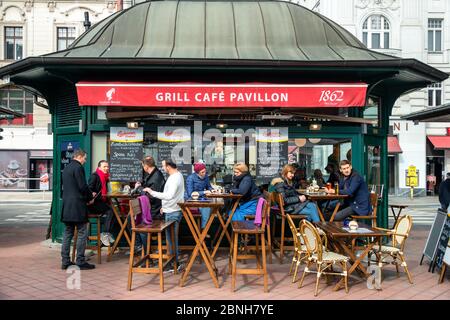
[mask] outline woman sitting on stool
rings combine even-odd
[[[233,216],[232,221],[244,221],[246,215],[255,215],[259,198],[263,196],[262,195],[259,189],[256,185],[254,181],[249,172],[247,165],[243,163],[238,163],[233,166],[234,174],[233,178],[234,182],[232,189],[229,191],[233,194],[237,194],[242,195],[238,206]]]
[[[277,183],[275,186],[275,190],[283,196],[284,204],[284,211],[289,214],[299,214],[306,215],[308,221],[316,222],[320,221],[318,210],[315,204],[309,201],[307,201],[305,196],[301,194],[295,189],[294,185],[293,180],[295,169],[292,165],[285,165],[282,171],[282,182]]]

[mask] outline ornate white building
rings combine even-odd
[[[388,54],[404,58],[415,58],[443,71],[450,73],[450,0],[294,0],[294,2],[314,10],[336,22],[357,36],[368,48]],[[390,123],[393,130],[393,134],[397,136],[402,152],[397,154],[391,154],[389,165],[391,182],[389,188],[391,193],[403,194],[407,193],[408,189],[405,184],[405,170],[411,165],[416,166],[419,171],[419,194],[425,194],[425,189],[433,189],[431,184],[427,184],[427,179],[432,180],[434,175],[438,184],[444,172],[450,172],[450,138],[442,139],[438,137],[445,145],[439,145],[434,136],[450,136],[450,123],[423,123],[416,125],[412,122],[401,120],[400,116],[450,102],[450,80],[443,83],[437,83],[423,90],[401,97],[396,103]]]
[[[52,1],[46,0],[30,0],[26,1],[16,0],[0,0],[0,67],[27,57],[41,55],[64,49],[85,30],[85,12],[89,12],[89,20],[92,25],[114,13],[123,5],[130,5],[131,1],[89,0],[81,1],[59,0]],[[0,189],[37,189],[41,187],[39,181],[34,181],[27,185],[24,181],[19,182],[15,179],[9,179],[11,174],[33,178],[38,178],[45,173],[52,174],[51,169],[53,138],[49,130],[50,116],[48,110],[40,106],[40,102],[36,103],[33,95],[8,84],[8,79],[0,79],[0,106],[10,108],[27,116],[23,119],[5,120],[0,120],[0,126],[4,131],[0,133],[3,138],[0,142]]]

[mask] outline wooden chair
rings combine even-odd
[[[269,208],[268,215],[266,219],[268,222],[266,225],[266,239],[267,243],[268,259],[270,264],[272,264],[272,242],[270,220],[271,214],[270,216],[271,208]],[[253,215],[246,215],[244,220],[254,220],[255,216]],[[273,201],[273,193],[267,194],[269,198],[270,196],[270,203],[274,202]],[[249,246],[247,246],[248,250]]]
[[[263,275],[264,281],[264,292],[268,292],[268,279],[266,263],[266,247],[265,236],[266,222],[270,208],[270,196],[265,193],[265,203],[262,210],[262,222],[261,226],[255,225],[254,221],[232,221],[232,242],[230,249],[229,270],[231,270],[232,282],[231,288],[233,292],[235,291],[236,277],[237,274],[253,275]],[[241,253],[238,249],[238,240],[241,235],[252,235],[256,236],[255,254],[248,254],[247,252]],[[250,259],[256,259],[257,265],[256,269],[244,268],[238,268],[237,265],[238,260],[247,260]],[[261,244],[262,265],[261,263],[259,253],[259,240]]]
[[[290,214],[287,214],[286,217],[293,236],[294,244],[294,253],[289,273],[288,275],[291,275],[295,265],[295,270],[293,275],[292,282],[293,284],[297,280],[298,268],[302,261],[308,257],[306,247],[302,242],[303,241],[300,235],[300,229],[296,227],[294,222]]]
[[[306,220],[300,222],[300,233],[306,246],[307,256],[307,265],[304,270],[298,287],[301,288],[305,277],[307,273],[316,273],[315,297],[317,295],[321,276],[324,274],[328,277],[328,275],[334,275],[343,276],[344,280],[346,293],[348,292],[347,262],[349,258],[343,255],[333,252],[324,250],[324,243],[323,243],[318,230],[314,225]],[[333,267],[336,263],[342,265],[342,272],[334,272]],[[316,265],[317,271],[310,270],[310,265]],[[326,271],[328,269],[331,271]]]
[[[132,235],[130,252],[127,289],[131,291],[133,273],[159,274],[160,286],[161,292],[164,292],[164,283],[163,268],[176,256],[173,254],[169,254],[168,250],[164,253],[162,242],[162,235],[169,226],[171,230],[172,248],[172,252],[175,252],[175,242],[174,238],[175,226],[174,221],[167,222],[160,220],[153,221],[151,225],[140,224],[136,226],[135,217],[143,213],[138,199],[130,200],[130,201],[130,213],[132,229]],[[137,262],[134,262],[134,251],[136,236],[142,233],[147,234],[147,241],[145,253],[143,247],[141,257]],[[151,245],[152,234],[157,234],[157,251],[152,254]],[[158,259],[158,267],[151,267],[150,264],[151,259]],[[174,273],[177,274],[177,262],[175,259],[174,264]]]
[[[372,213],[373,214],[364,216],[354,215],[350,216],[353,220],[365,222],[366,221],[370,221],[370,225],[373,227],[377,227],[377,212],[379,200],[379,197],[377,193],[371,192],[370,195],[370,203],[372,207]],[[356,250],[364,248],[362,247],[357,247],[356,244],[357,239],[356,238],[352,240],[352,246],[353,250]]]
[[[351,218],[355,220],[370,220],[371,222],[372,227],[376,227],[377,225],[377,218],[378,200],[379,202],[378,194],[376,193],[371,192],[370,195],[370,203],[372,207],[373,211],[372,210],[372,215],[361,216],[357,215],[352,215]]]
[[[279,259],[281,265],[283,263],[284,253],[285,250],[295,250],[295,245],[285,246],[285,241],[289,241],[293,242],[295,240],[291,237],[285,237],[286,214],[284,208],[284,202],[283,195],[277,192],[273,192],[271,197],[277,205],[280,210],[275,213],[281,217],[281,231],[280,240],[275,239],[275,235],[276,217],[275,218],[274,226],[272,230],[272,238],[274,242],[277,242],[280,251],[279,254]],[[291,217],[292,219],[299,220],[303,219],[307,216],[299,214],[292,214]]]
[[[412,227],[412,218],[409,214],[404,216],[400,217],[395,226],[393,230],[380,228],[376,227],[376,229],[385,231],[389,233],[389,237],[391,237],[391,245],[381,245],[381,249],[379,245],[374,245],[372,251],[368,255],[368,263],[370,266],[371,260],[371,255],[375,254],[377,258],[377,262],[380,268],[385,264],[394,264],[396,267],[397,275],[399,275],[399,266],[398,259],[402,260],[401,261],[401,266],[403,266],[409,281],[412,285],[412,278],[407,266],[404,256],[404,250],[407,237],[408,238],[410,231]],[[388,258],[393,258],[390,262],[384,260]]]
[[[87,236],[88,243],[86,249],[97,250],[97,263],[101,265],[101,249],[102,245],[101,238],[100,233],[101,235],[101,215],[95,214],[88,214],[88,238]],[[76,250],[76,244],[78,236],[78,231],[76,227],[75,228],[73,242],[72,256],[72,260],[75,264]],[[95,223],[97,227],[96,235],[91,235],[92,231],[92,226],[91,219],[95,219]],[[89,242],[94,241],[97,243],[94,245],[90,245]],[[110,250],[110,247],[108,247],[108,254]]]

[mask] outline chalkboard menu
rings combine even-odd
[[[61,142],[60,145],[60,181],[62,181],[62,174],[64,170],[71,161],[73,159],[74,151],[80,148],[79,142],[77,141],[67,141],[65,142]],[[60,185],[60,194],[62,198],[63,187],[63,185],[61,182]]]
[[[268,128],[257,128],[257,135],[256,139],[257,145],[257,155],[256,175],[259,181],[260,181],[264,184],[269,183],[274,177],[279,177],[282,169],[288,162],[288,127],[276,128],[270,127]]]
[[[139,181],[142,179],[142,166],[141,162],[143,157],[143,128],[133,129],[118,127],[112,127],[110,135],[111,139],[110,144],[110,181],[126,182]]]
[[[177,164],[177,168],[185,177],[192,173],[191,152],[191,136],[189,127],[170,127],[165,126],[161,127],[158,127],[158,165],[160,166],[162,160],[171,159]]]
[[[447,214],[447,218],[442,230],[442,231],[438,240],[438,243],[436,251],[435,262],[437,267],[441,269],[444,258],[445,253],[449,242],[450,232],[450,218]]]

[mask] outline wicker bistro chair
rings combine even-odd
[[[394,264],[396,267],[397,275],[399,275],[399,265],[398,258],[401,262],[401,266],[403,266],[406,273],[409,281],[411,284],[413,283],[412,278],[407,266],[404,256],[404,250],[407,237],[408,238],[410,231],[412,227],[412,218],[410,215],[401,216],[392,230],[380,228],[377,227],[376,229],[385,231],[389,232],[389,237],[391,237],[391,245],[381,245],[381,249],[379,245],[374,245],[372,251],[368,255],[368,263],[370,266],[372,254],[375,254],[377,258],[377,262],[380,268],[385,264]],[[385,260],[391,258],[393,259],[389,262]]]
[[[290,246],[285,245],[285,241],[294,241],[293,237],[286,237],[285,235],[286,217],[287,215],[284,209],[284,200],[282,194],[275,192],[273,192],[271,197],[277,205],[279,210],[275,211],[276,215],[274,220],[274,224],[272,230],[272,238],[274,243],[277,243],[280,251],[279,254],[279,260],[281,265],[283,263],[284,255],[285,250],[295,250],[295,245],[288,245]],[[281,234],[279,239],[275,239],[275,228],[277,220],[278,215],[281,219]],[[298,220],[305,219],[306,215],[296,214],[292,214],[291,217],[294,220]]]
[[[172,243],[172,252],[175,252],[175,240],[174,242],[175,226],[174,221],[167,222],[160,220],[153,221],[151,225],[139,224],[141,225],[136,225],[135,218],[138,215],[142,214],[140,203],[138,199],[130,200],[130,214],[132,230],[132,235],[130,252],[127,289],[131,291],[133,273],[159,274],[160,286],[161,292],[164,292],[164,283],[163,268],[174,258],[174,274],[177,274],[177,262],[174,255],[169,253],[167,245],[166,253],[164,253],[162,242],[162,234],[165,233],[166,229],[170,228],[170,231]],[[144,255],[144,248],[142,251],[141,258],[136,263],[134,260],[134,250],[136,238],[141,233],[147,234],[147,240],[146,251]],[[153,234],[157,234],[157,251],[152,254],[151,247],[151,240]],[[151,259],[157,259],[158,263],[158,267],[151,267],[150,264]]]
[[[294,275],[293,273],[292,284],[297,280],[298,268],[301,263],[308,257],[307,252],[306,246],[302,243],[302,239],[299,228],[296,227],[294,222],[290,214],[287,214],[286,217],[291,231],[293,236],[294,244],[294,253],[290,269],[288,275],[291,275],[295,265]]]
[[[262,221],[261,226],[256,225],[253,221],[236,221],[232,222],[232,242],[230,246],[229,270],[231,270],[232,280],[231,290],[235,292],[236,274],[253,275],[263,275],[264,281],[264,292],[268,292],[268,278],[266,262],[266,244],[265,239],[266,221],[270,207],[270,197],[266,195],[265,198],[266,201],[262,209]],[[252,235],[256,236],[255,254],[249,254],[238,249],[238,240],[241,235]],[[237,265],[239,259],[245,261],[249,259],[256,259],[257,264],[256,268],[238,268]],[[260,258],[260,251],[259,243],[261,243],[261,252],[262,264]]]
[[[307,265],[304,270],[298,287],[301,288],[305,277],[307,273],[316,273],[317,275],[315,289],[315,297],[318,294],[319,282],[322,275],[336,275],[343,276],[344,280],[346,293],[348,293],[347,261],[350,259],[343,255],[330,251],[324,250],[324,243],[323,243],[318,230],[313,224],[305,220],[300,223],[300,233],[306,246],[307,256]],[[342,265],[342,272],[334,272],[333,267],[336,263]],[[310,266],[314,264],[316,265],[317,271],[310,270]]]

